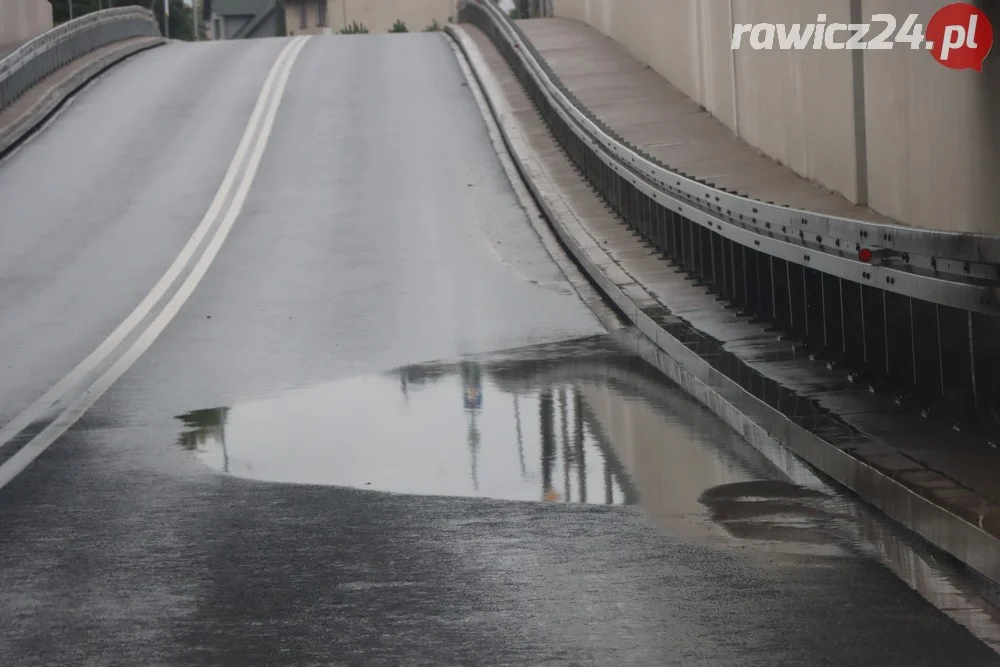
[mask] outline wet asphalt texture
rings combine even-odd
[[[1000,665],[996,654],[871,558],[814,523],[808,540],[748,528],[724,530],[735,509],[725,484],[748,482],[779,490],[778,514],[794,529],[810,519],[789,479],[677,390],[623,354],[571,289],[530,228],[495,157],[477,107],[442,35],[417,34],[312,39],[296,65],[250,199],[226,244],[195,294],[147,354],[60,440],[0,493],[0,653],[3,665],[420,665],[425,664]],[[7,422],[89,353],[146,293],[180,249],[210,203],[282,39],[161,47],[118,66],[81,95],[52,126],[0,166],[0,420]],[[587,473],[612,480],[612,504],[546,493],[570,487],[586,441],[601,464]],[[481,481],[506,480],[521,439],[534,458],[491,497],[479,496],[469,470],[475,454]],[[377,491],[352,473],[372,447],[387,471]],[[339,398],[356,391],[369,397],[370,416],[337,411]],[[344,485],[295,483],[324,465]],[[441,475],[462,475],[448,497],[433,495]],[[225,443],[223,470],[197,454]],[[524,415],[495,407],[517,396],[525,403]],[[280,477],[267,461],[292,461]]]

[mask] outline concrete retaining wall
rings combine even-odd
[[[53,27],[53,12],[49,0],[0,0],[0,46],[27,41],[45,32]]]
[[[905,224],[927,228],[1000,234],[1000,189],[994,186],[1000,174],[1000,58],[995,47],[982,73],[947,70],[928,55],[902,44],[890,51],[756,51],[748,47],[732,52],[732,25],[739,23],[807,23],[825,12],[829,23],[868,21],[873,13],[891,13],[901,21],[910,13],[918,13],[924,25],[944,0],[602,0],[554,0],[555,15],[582,20],[621,44],[696,101],[747,142],[809,179]],[[1000,8],[994,3],[982,3],[996,26],[1000,26]]]

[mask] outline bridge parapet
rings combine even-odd
[[[30,88],[60,68],[82,56],[114,43],[135,38],[161,36],[154,13],[142,7],[131,6],[95,12],[62,24],[46,32],[17,49],[0,60],[0,111],[14,103]]]

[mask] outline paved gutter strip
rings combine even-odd
[[[787,471],[800,467],[791,452],[935,545],[992,581],[1000,584],[1000,539],[1000,506],[906,456],[880,439],[851,427],[835,416],[815,412],[793,419],[756,397],[716,366],[721,356],[707,346],[705,356],[696,353],[701,338],[709,339],[678,316],[677,306],[704,309],[707,298],[704,290],[687,281],[620,223],[585,181],[553,138],[507,64],[482,32],[468,24],[446,27],[468,59],[518,167],[560,239],[607,296],[656,347],[637,337],[634,348]],[[726,355],[746,365],[727,349]]]
[[[606,301],[604,296],[581,267],[574,260],[552,230],[544,213],[539,207],[507,149],[500,129],[490,114],[488,103],[480,89],[474,85],[474,75],[467,65],[457,44],[452,39],[450,43],[465,77],[469,80],[471,92],[482,110],[488,134],[516,198],[523,209],[529,222],[549,254],[566,277],[572,287],[605,328],[611,331],[617,331],[629,325],[626,319],[612,309]]]
[[[142,37],[119,42],[99,49],[58,70],[41,81],[10,106],[0,113],[0,157],[4,156],[19,145],[48,120],[66,101],[87,84],[111,67],[140,52],[167,43],[162,37]]]

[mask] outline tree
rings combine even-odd
[[[278,0],[275,11],[277,12],[277,36],[287,36],[288,33],[286,19],[286,5],[285,0]]]
[[[169,0],[170,13],[169,34],[172,39],[177,39],[191,41],[194,36],[191,8],[181,0]],[[153,9],[162,32],[166,33],[163,29],[163,0],[152,0]],[[133,5],[150,7],[150,3],[146,0],[122,1],[117,6]]]

